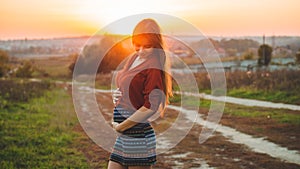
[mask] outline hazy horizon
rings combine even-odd
[[[94,36],[96,35],[75,35],[73,36],[66,36],[48,37],[40,37],[26,38],[28,37],[20,38],[14,38],[1,39],[0,37],[0,41],[12,41],[29,40],[47,40],[64,39],[81,38],[89,38]],[[252,38],[250,37],[255,38],[262,37],[264,36],[263,34],[261,35],[256,35],[242,36],[244,35],[238,36],[222,36],[214,35],[208,36],[210,35],[205,35],[205,37],[210,38],[216,37],[221,38],[238,38],[236,39],[244,38],[248,38],[246,37]],[[300,38],[300,35],[294,35],[296,36],[290,35],[265,35],[265,36],[266,38],[277,37],[279,38],[290,37]],[[111,34],[110,35],[123,36],[127,36],[129,35],[123,34]],[[180,36],[193,37],[193,35],[174,35],[176,36]],[[98,35],[101,36],[103,35]]]

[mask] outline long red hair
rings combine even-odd
[[[163,78],[164,92],[166,96],[163,103],[160,112],[160,114],[163,118],[165,108],[169,103],[169,97],[173,97],[172,88],[172,78],[170,74],[170,67],[171,67],[169,58],[166,54],[164,50],[164,45],[161,33],[161,30],[159,26],[155,20],[151,19],[144,19],[137,24],[133,31],[132,36],[132,43],[135,44],[138,40],[140,38],[146,38],[150,41],[153,48],[157,49],[159,50],[155,50],[158,54],[162,69],[163,69]]]

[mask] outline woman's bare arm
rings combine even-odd
[[[119,132],[122,132],[136,125],[136,124],[144,122],[156,112],[143,106],[139,109],[127,119],[122,122],[122,123],[115,125],[114,124],[114,128]]]

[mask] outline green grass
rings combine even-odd
[[[271,118],[275,120],[279,123],[287,123],[291,124],[300,125],[300,115],[296,112],[292,112],[288,110],[280,109],[276,109],[257,107],[253,107],[238,105],[226,103],[224,109],[224,113],[228,115],[240,117],[248,117],[255,118],[260,117],[267,118]],[[195,100],[200,98],[188,96],[184,98],[187,105],[196,106],[197,102]],[[211,102],[210,100],[200,99],[198,106],[203,108],[207,108],[207,110],[210,108]],[[180,104],[181,100],[180,95],[175,94],[174,97],[170,99],[171,104]]]
[[[237,116],[242,117],[254,117],[270,118],[275,120],[280,123],[287,123],[291,124],[300,125],[300,114],[286,110],[282,109],[260,108],[262,107],[251,107],[238,105],[230,104],[226,103],[225,107],[224,112],[225,113],[229,115]]]
[[[252,99],[270,101],[275,102],[279,102],[291,104],[300,104],[300,95],[296,94],[297,93],[292,90],[288,92],[286,91],[271,91],[259,90],[244,88],[240,88],[238,89],[230,89],[227,94],[229,96],[241,98],[245,98]]]
[[[72,130],[73,126],[77,123],[76,115],[74,112],[70,96],[63,89],[52,89],[52,91],[47,91],[43,97],[35,98],[26,103],[18,103],[4,109],[0,109],[0,145],[1,149],[0,154],[0,168],[90,168],[84,156],[73,145],[74,140],[80,136]]]
[[[170,98],[170,103],[175,104],[181,104],[181,99],[184,99],[184,103],[183,101],[184,106],[190,106],[195,107],[193,106],[209,107],[210,105],[210,101],[201,99],[198,97],[187,96],[183,96],[183,98],[180,97],[182,96],[178,94],[174,94],[174,95],[175,96]],[[198,106],[197,104],[198,101]]]

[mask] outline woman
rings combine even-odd
[[[114,110],[113,127],[116,131],[120,133],[115,143],[108,166],[109,169],[150,169],[156,161],[156,145],[155,134],[153,129],[148,121],[149,117],[158,112],[163,116],[164,109],[168,101],[168,97],[172,95],[171,78],[168,73],[170,66],[168,63],[168,59],[163,49],[163,43],[160,28],[154,20],[150,19],[145,19],[137,24],[133,32],[132,42],[136,52],[129,58],[124,67],[116,76],[116,82],[119,89],[115,94],[116,106]]]

